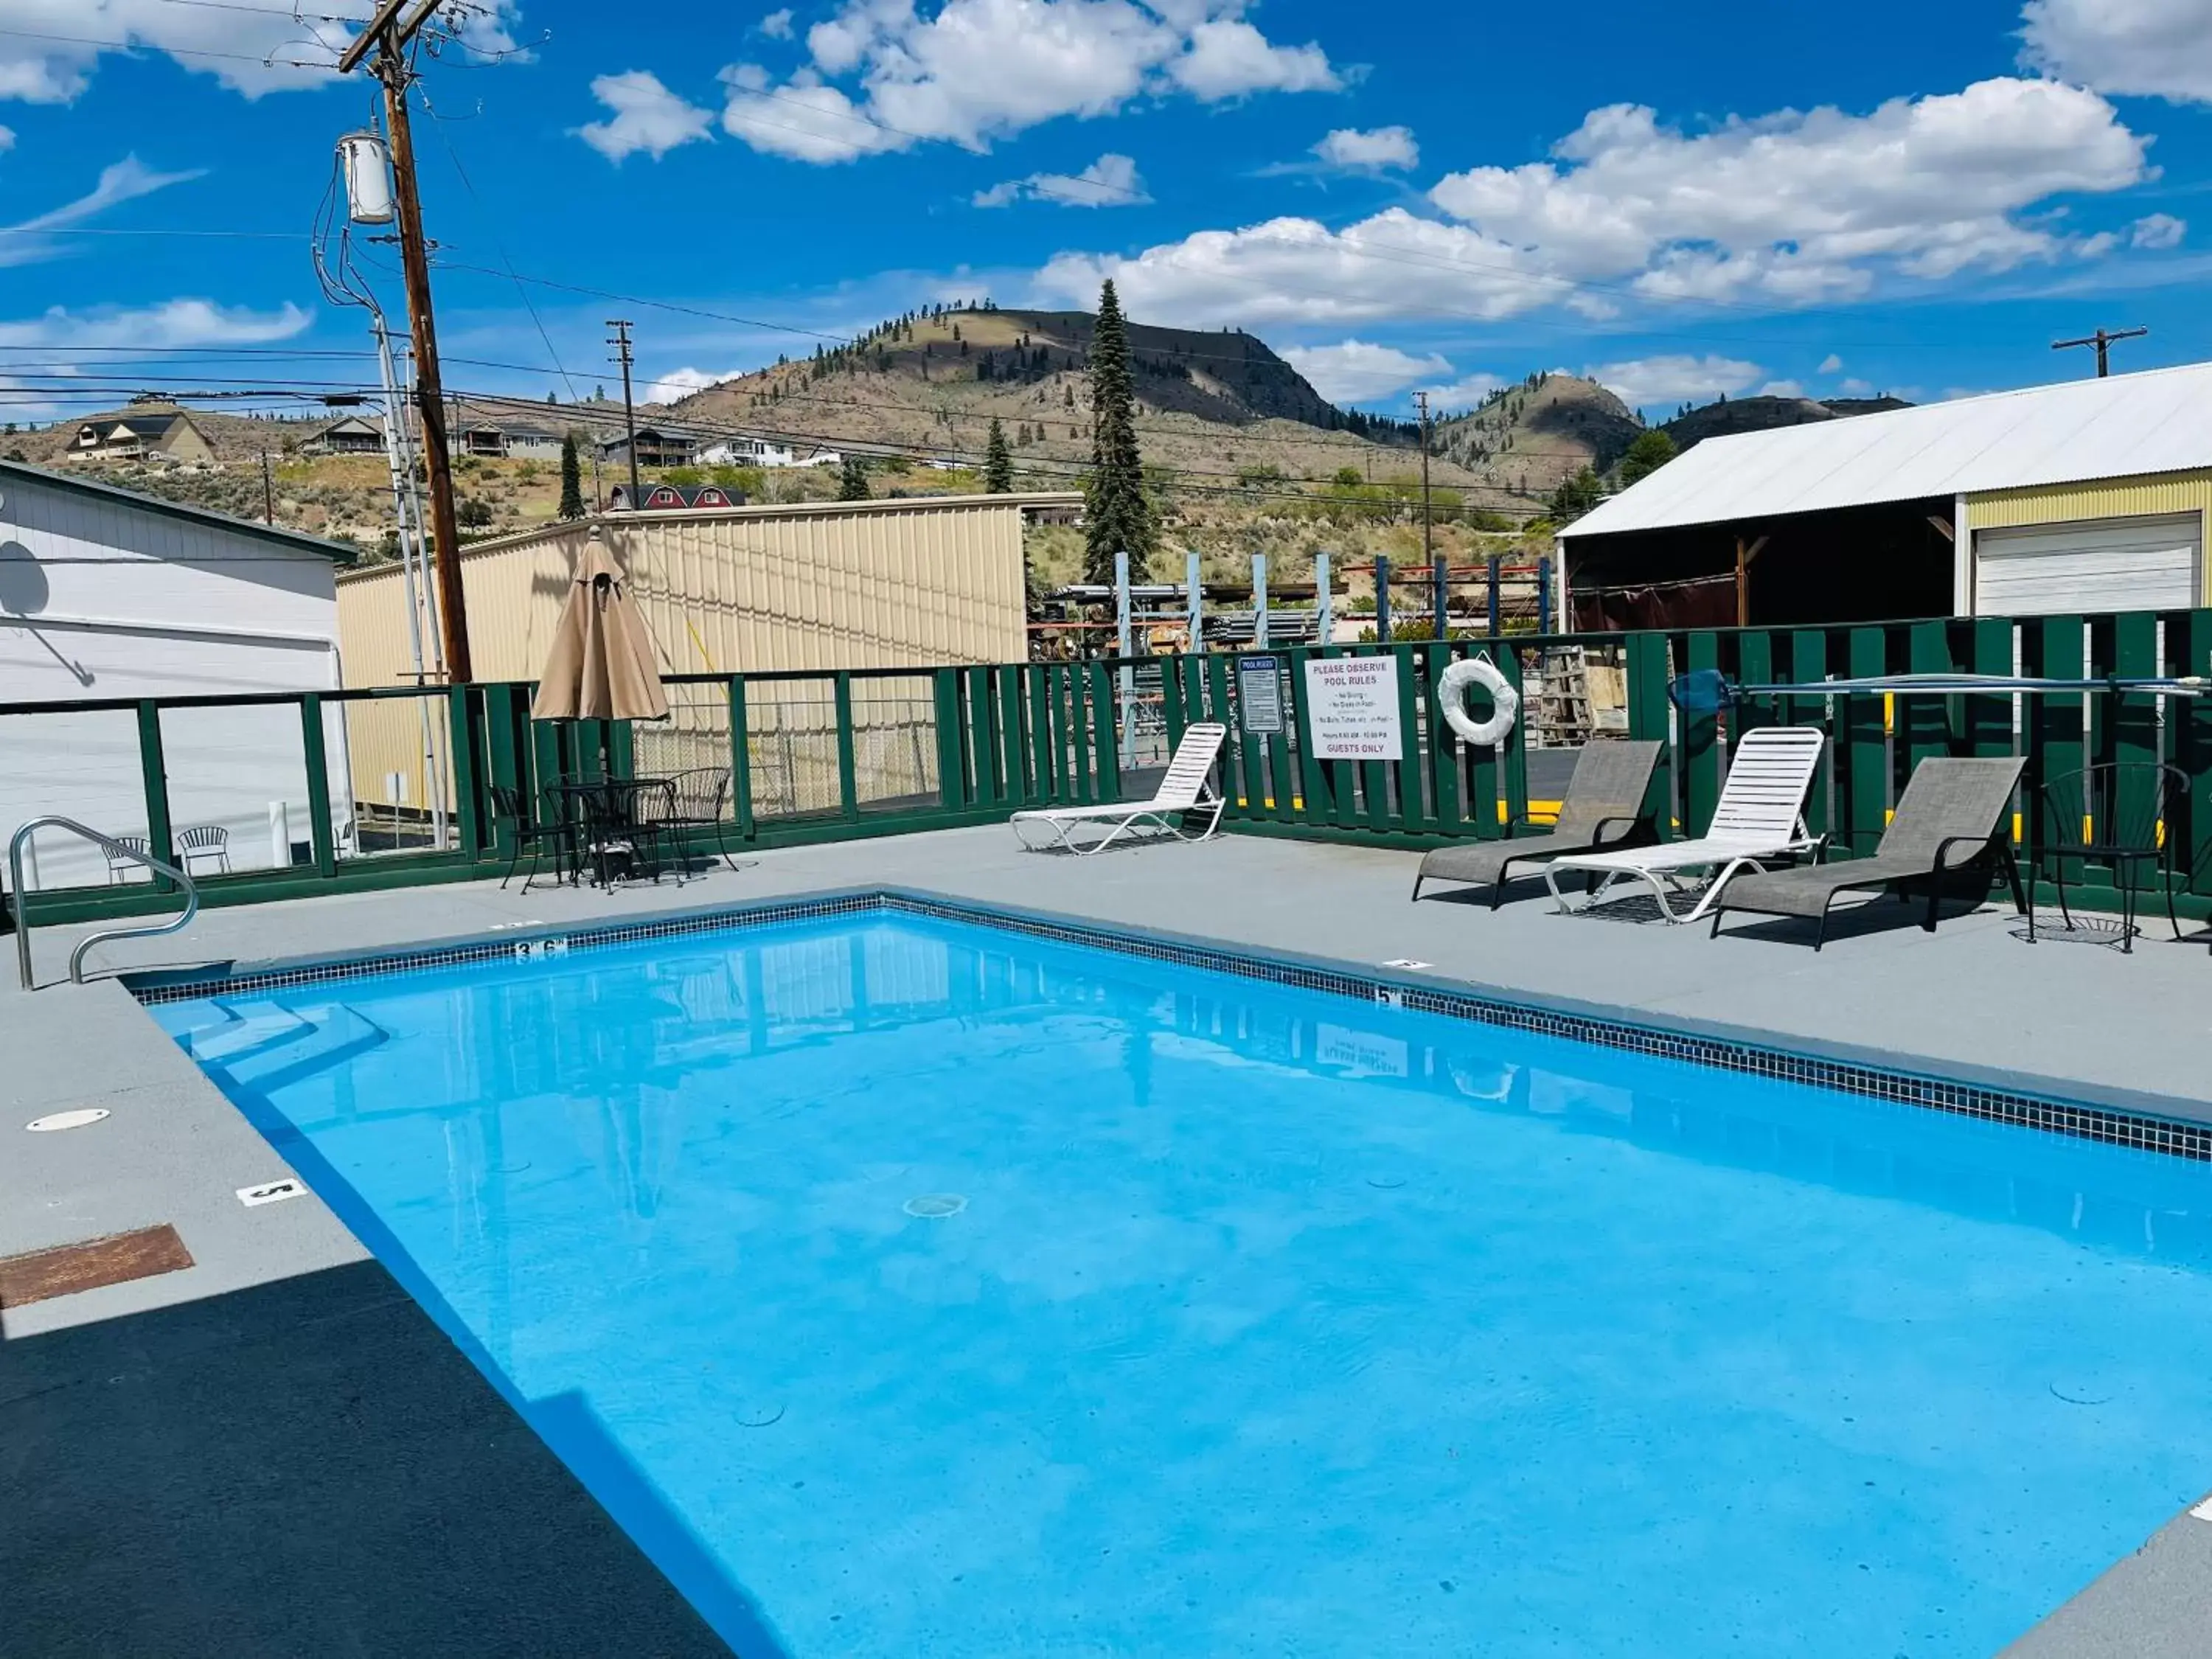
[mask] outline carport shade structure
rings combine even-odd
[[[656,667],[654,645],[629,594],[626,578],[595,532],[586,542],[531,711],[533,720],[659,720],[667,717],[670,707]]]
[[[1811,421],[1803,424],[1708,438],[1560,532],[1567,588],[1579,622],[1612,627],[1816,625],[1957,614],[2045,614],[2176,608],[2201,602],[2197,527],[2212,485],[2212,362]],[[2041,585],[1998,580],[1997,556],[2026,537]],[[2186,547],[2122,535],[2130,526],[2165,533],[2161,523],[2140,515],[2177,513],[2187,522]]]

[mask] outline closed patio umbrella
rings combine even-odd
[[[670,709],[656,665],[654,646],[628,592],[626,578],[594,530],[588,538],[531,710],[534,720],[659,720],[666,717]]]

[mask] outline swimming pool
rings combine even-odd
[[[2212,1170],[2199,1164],[925,915],[870,910],[538,957],[223,992],[149,1008],[417,1297],[746,1659],[859,1655],[1986,1655],[2212,1486]]]

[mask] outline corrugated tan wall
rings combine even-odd
[[[2212,470],[1992,492],[1966,497],[1967,526],[1970,530],[2013,528],[2142,515],[2160,515],[2212,511]]]
[[[626,572],[667,674],[1018,662],[1027,656],[1021,534],[1024,505],[1067,506],[1079,497],[1054,495],[985,496],[611,515],[599,521],[602,536]],[[479,680],[534,678],[546,655],[588,527],[579,523],[495,540],[465,551],[462,569],[475,672]],[[346,685],[409,684],[411,664],[402,575],[395,564],[339,578],[337,597]],[[828,754],[834,805],[834,734],[827,686],[763,687],[752,700],[756,746],[769,744],[762,763],[788,775],[779,787],[799,811],[821,792],[814,751]],[[352,711],[349,722],[356,796],[382,802],[387,772],[422,770],[411,703]],[[726,753],[726,702],[712,688],[674,688],[672,724],[640,737],[670,751],[657,765],[708,764],[719,741]],[[904,757],[898,771],[921,770],[912,728],[928,709],[927,684],[900,680],[855,695],[878,706],[887,756]],[[907,793],[887,770],[880,793]],[[871,726],[871,709],[860,708],[858,724]]]

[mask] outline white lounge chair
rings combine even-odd
[[[1209,775],[1227,734],[1224,724],[1202,721],[1188,726],[1151,800],[1029,810],[1012,814],[1010,821],[1029,850],[1048,850],[1056,847],[1083,856],[1100,852],[1137,825],[1148,820],[1184,841],[1204,841],[1217,832],[1225,804],[1222,796],[1210,787]],[[1188,813],[1211,811],[1205,830],[1196,836],[1185,835],[1180,822]],[[1105,836],[1093,842],[1076,842],[1070,833],[1084,824],[1111,824]],[[1023,826],[1042,823],[1055,832],[1051,842],[1032,842]]]
[[[1764,871],[1765,861],[1815,851],[1822,840],[1806,833],[1802,806],[1817,769],[1825,738],[1817,728],[1759,727],[1739,739],[1708,834],[1697,839],[1616,851],[1564,856],[1544,866],[1544,877],[1561,912],[1571,908],[1559,888],[1559,874],[1572,870],[1602,878],[1583,906],[1598,902],[1619,879],[1638,879],[1650,887],[1666,919],[1675,923],[1698,920],[1714,904],[1729,880],[1743,869]],[[1680,872],[1700,869],[1718,871],[1693,909],[1678,915],[1670,905],[1670,881]]]

